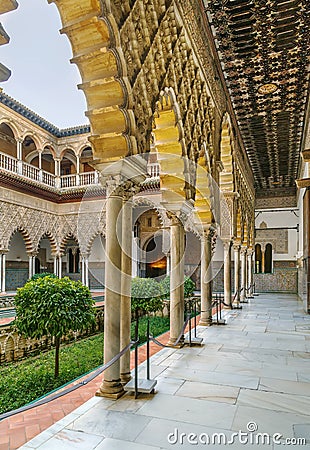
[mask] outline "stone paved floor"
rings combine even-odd
[[[178,349],[164,349],[152,357],[152,375],[158,382],[156,395],[142,396],[136,400],[129,394],[116,401],[93,397],[77,409],[26,444],[20,449],[61,450],[105,450],[179,449],[206,448],[207,439],[216,441],[210,448],[223,448],[225,442],[234,441],[228,446],[235,449],[252,448],[278,448],[305,438],[306,444],[290,445],[295,448],[310,448],[310,316],[303,313],[301,303],[292,295],[259,295],[241,309],[226,312],[227,326],[199,328],[199,335],[204,338],[204,346]],[[145,369],[144,362],[139,368],[142,375]]]

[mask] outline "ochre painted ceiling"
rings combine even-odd
[[[287,195],[295,195],[295,179],[297,178],[306,105],[308,100],[309,78],[310,39],[309,26],[310,0],[204,0],[205,11],[210,24],[224,75],[243,140],[254,174],[257,197]]]

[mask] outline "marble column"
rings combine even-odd
[[[184,323],[184,242],[185,234],[183,225],[176,216],[171,219],[170,231],[171,247],[170,251],[171,255],[170,286],[170,337],[167,345],[173,345],[179,336]],[[179,345],[182,345],[184,338],[181,338]]]
[[[17,158],[18,160],[22,160],[22,143],[24,143],[20,140],[17,140]]]
[[[60,255],[58,259],[58,277],[61,278],[62,278],[62,256]]]
[[[236,244],[233,246],[234,252],[234,298],[234,302],[238,307],[240,300],[240,245]]]
[[[121,299],[121,318],[120,341],[120,345],[121,349],[125,348],[131,341],[131,285],[132,263],[132,205],[133,205],[131,197],[125,195],[123,202],[122,217],[122,253],[121,258],[122,268],[121,291],[122,294]],[[121,381],[124,385],[131,379],[130,366],[130,350],[128,350],[120,360],[120,369]]]
[[[5,292],[6,288],[6,255],[4,254],[2,254],[1,275],[2,275],[1,286],[1,292]]]
[[[225,303],[224,307],[227,308],[232,308],[231,287],[231,245],[232,245],[231,241],[225,241],[227,242],[223,242],[224,252],[224,303]]]
[[[253,251],[249,250],[247,256],[248,267],[247,274],[247,280],[248,292],[249,296],[252,296],[253,294]]]
[[[122,194],[118,188],[117,183],[111,180],[107,182],[106,222],[106,252],[105,275],[105,303],[104,326],[104,362],[106,363],[112,360],[120,351],[120,320],[121,298],[121,242],[122,230],[121,226]],[[114,398],[120,397],[124,392],[120,377],[120,361],[118,360],[104,372],[104,379],[96,395]]]
[[[54,256],[54,269],[53,271],[56,276],[58,276],[57,260],[57,256]]]
[[[35,256],[31,255],[29,257],[29,280],[35,273]]]
[[[247,248],[244,246],[242,246],[240,251],[241,261],[241,276],[240,291],[241,289],[240,296],[240,301],[244,302],[246,298],[246,290],[247,284],[246,280],[247,280],[246,274],[247,262]]]
[[[85,270],[84,274],[85,278],[85,286],[88,287],[89,287],[89,260],[88,256],[86,256],[84,262],[85,266]]]
[[[212,240],[213,234],[211,230],[205,230],[201,239],[201,316],[200,320],[199,325],[206,326],[210,326],[212,323],[212,277],[211,270],[212,248]]]
[[[136,277],[140,274],[138,274],[139,270],[139,238],[134,236],[134,233],[132,233],[132,277]]]
[[[82,256],[81,261],[81,281],[84,286],[85,284],[85,266],[84,262],[85,260],[84,256]]]

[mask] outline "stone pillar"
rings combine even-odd
[[[85,284],[85,263],[84,265],[85,259],[83,255],[81,258],[81,281],[84,286]]]
[[[249,297],[253,295],[253,251],[249,250],[247,256],[248,267],[247,274],[247,283]]]
[[[173,345],[179,336],[184,323],[184,236],[185,238],[183,225],[175,215],[171,220],[170,230],[171,248],[171,261],[170,284],[170,337],[167,345]],[[180,343],[181,346],[184,339],[182,337]]]
[[[225,303],[224,307],[227,308],[232,308],[231,287],[231,241],[225,241],[227,242],[223,242],[224,252],[224,303]]]
[[[170,253],[167,253],[166,256],[166,276],[170,276]]]
[[[85,265],[85,286],[88,287],[89,287],[89,261],[88,256],[86,256],[84,261]]]
[[[132,277],[137,277],[138,275],[138,269],[139,265],[138,261],[139,257],[138,258],[139,252],[139,239],[138,237],[134,237],[134,233],[132,233]]]
[[[120,349],[120,320],[121,298],[121,244],[120,240],[122,233],[121,226],[122,194],[118,188],[117,183],[113,180],[109,180],[107,184],[106,219],[106,252],[105,275],[105,303],[104,326],[104,362],[107,363],[119,353]],[[120,361],[118,360],[104,372],[104,379],[96,395],[114,398],[118,398],[124,393],[122,385],[120,381]]]
[[[244,245],[243,247],[242,245],[240,253],[241,255],[241,278],[240,291],[241,289],[240,296],[240,301],[244,302],[246,298],[246,290],[247,284],[246,279],[247,279],[246,275],[246,271],[247,263],[246,265],[247,259],[247,249]]]
[[[121,290],[122,294],[121,299],[121,317],[120,340],[120,348],[123,349],[130,343],[131,339],[131,286],[132,264],[132,203],[131,195],[125,196],[123,201],[122,216],[122,253],[121,257],[122,269]],[[124,385],[131,379],[130,366],[130,350],[128,350],[120,360],[120,369],[121,381]]]
[[[205,230],[201,239],[201,317],[199,325],[206,326],[210,326],[212,323],[212,277],[211,270],[212,248],[212,242],[213,232],[210,230]]]
[[[240,246],[241,245],[237,244],[233,246],[234,252],[234,284],[235,288],[234,289],[234,302],[238,307],[240,300]]]
[[[17,158],[18,160],[22,160],[22,142],[21,140],[17,140]]]
[[[262,263],[262,268],[261,273],[265,273],[265,247],[261,247]]]
[[[62,256],[60,255],[58,259],[58,277],[61,278],[62,278]]]
[[[5,292],[6,290],[6,255],[4,254],[2,254],[2,258],[1,271],[2,275],[1,286],[1,292]]]
[[[54,159],[55,165],[55,175],[56,177],[55,182],[55,186],[56,188],[60,188],[61,187],[60,172],[60,159]]]
[[[57,256],[54,256],[54,269],[53,271],[56,276],[58,276],[57,261]]]
[[[32,259],[32,275],[34,275],[36,273],[35,268],[35,262],[36,256],[33,256]]]

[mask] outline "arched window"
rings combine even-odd
[[[262,273],[262,253],[261,246],[260,244],[256,244],[255,247],[255,273]]]
[[[271,244],[267,244],[266,246],[265,253],[265,273],[272,273],[272,246]]]

